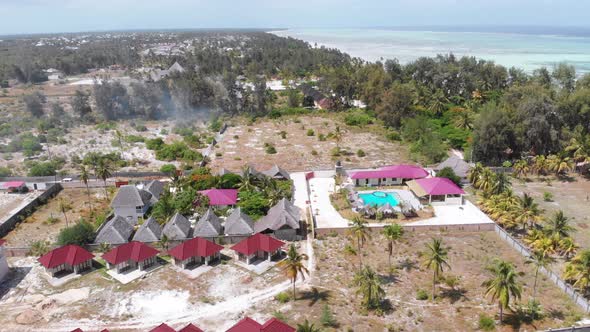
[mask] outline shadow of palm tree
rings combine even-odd
[[[379,278],[385,283],[397,283],[399,280],[398,275],[395,273],[391,273],[393,274],[379,274]]]
[[[326,301],[330,298],[331,294],[332,293],[328,290],[319,290],[315,287],[312,287],[312,289],[308,291],[304,291],[300,293],[299,299],[307,300],[311,300],[310,301],[309,305],[310,307],[314,305],[319,301]]]
[[[444,298],[448,298],[450,300],[451,304],[453,304],[461,300],[468,301],[468,297],[466,297],[467,292],[468,291],[463,288],[452,288],[448,289],[442,289],[440,293],[440,296]]]
[[[417,262],[408,258],[403,259],[405,260],[400,261],[397,265],[398,269],[402,269],[408,272],[411,272],[411,270],[416,269],[418,266]]]

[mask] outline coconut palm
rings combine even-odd
[[[394,244],[403,236],[404,232],[403,227],[396,223],[388,225],[383,228],[383,234],[388,241],[388,256],[389,270],[391,271],[392,267],[391,266],[391,259],[393,252]]]
[[[444,111],[446,109],[446,105],[449,101],[442,92],[443,91],[438,90],[433,94],[432,94],[429,102],[428,109],[428,110],[437,115],[441,115]]]
[[[484,171],[484,166],[479,162],[478,161],[473,168],[471,168],[468,174],[468,179],[471,184],[478,189],[477,185],[476,184],[479,178]]]
[[[558,210],[560,211],[555,212],[553,216],[547,220],[544,230],[549,237],[555,237],[559,239],[569,237],[572,232],[575,232],[576,229],[570,225],[570,221],[568,217],[565,216],[562,210]]]
[[[71,202],[63,198],[59,198],[58,203],[58,208],[62,213],[64,216],[66,223],[66,227],[70,227],[69,226],[67,215],[67,211],[71,210],[72,209],[72,205]]]
[[[536,297],[537,283],[539,270],[542,268],[547,268],[545,267],[555,260],[551,257],[548,253],[544,251],[533,251],[529,258],[528,262],[534,264],[535,268],[535,274],[533,288],[533,293],[532,297],[534,301]]]
[[[319,328],[315,327],[313,323],[311,323],[306,319],[303,323],[299,324],[297,324],[297,327],[296,332],[320,332],[321,330]]]
[[[530,171],[530,167],[527,160],[523,159],[520,159],[515,163],[513,167],[515,176],[519,178],[522,177],[526,178],[528,174]]]
[[[385,292],[381,286],[381,281],[378,275],[369,266],[364,267],[356,273],[353,280],[353,284],[357,287],[356,293],[362,295],[362,302],[363,306],[367,309],[371,309],[379,307],[380,304],[385,296]]]
[[[471,130],[473,129],[474,114],[472,110],[468,108],[457,107],[453,109],[453,124],[457,127],[462,129]]]
[[[551,155],[547,157],[547,161],[549,170],[555,172],[555,175],[561,175],[573,170],[574,166],[570,158],[562,155]]]
[[[576,253],[579,248],[579,247],[574,241],[571,237],[567,237],[562,239],[559,241],[559,253],[565,257],[567,259],[568,259],[573,255]]]
[[[545,174],[548,169],[548,165],[547,158],[543,155],[537,155],[539,156],[535,156],[533,165],[532,169],[537,175],[541,175]]]
[[[280,261],[277,265],[287,277],[291,280],[292,286],[293,296],[293,300],[297,299],[296,298],[296,292],[295,283],[299,275],[303,281],[305,278],[305,274],[309,274],[309,272],[305,266],[303,261],[308,259],[307,255],[303,254],[299,254],[296,249],[294,244],[291,244],[288,251],[287,256],[284,260]]]
[[[493,188],[496,184],[496,175],[489,168],[485,168],[480,175],[475,184],[477,189],[483,190],[485,194],[486,193],[491,193]]]
[[[241,176],[241,180],[239,185],[239,189],[245,191],[252,191],[257,189],[257,185],[259,181],[258,177],[254,174],[253,173],[252,169],[248,166],[247,166],[243,168]]]
[[[511,183],[509,177],[504,173],[498,173],[493,176],[492,180],[492,184],[490,190],[491,194],[500,194],[510,189],[511,185]]]
[[[339,126],[336,126],[335,131],[333,135],[334,138],[337,144],[338,149],[340,146],[340,144],[343,138],[343,134]]]
[[[576,136],[570,140],[569,145],[565,149],[565,151],[570,152],[574,160],[578,162],[586,162],[590,161],[590,135],[583,136],[582,134],[576,134]]]
[[[590,249],[586,249],[577,254],[570,262],[566,264],[565,270],[563,276],[565,279],[573,282],[573,286],[582,290],[586,295],[588,292],[588,286],[590,286]]]
[[[502,260],[496,260],[493,266],[487,269],[493,273],[493,277],[483,283],[486,288],[486,296],[491,296],[493,301],[498,300],[500,324],[503,320],[503,310],[509,307],[511,298],[521,299],[521,286],[517,280],[517,274],[512,264]]]
[[[434,299],[436,289],[435,287],[439,276],[443,273],[445,267],[451,268],[447,261],[448,259],[448,248],[443,247],[442,240],[440,239],[433,238],[431,242],[427,244],[427,249],[424,255],[424,265],[425,267],[433,270],[432,298],[433,301]]]
[[[534,200],[534,198],[527,193],[524,193],[522,197],[519,200],[519,205],[517,208],[517,222],[523,226],[523,230],[525,230],[527,226],[533,227],[536,223],[542,220],[541,215],[542,211]]]
[[[105,200],[108,199],[109,194],[108,196],[107,184],[106,180],[110,177],[112,176],[113,169],[114,169],[111,163],[105,159],[100,159],[97,165],[96,164],[95,173],[96,177],[101,179],[102,181],[103,179],[105,194]]]
[[[89,187],[88,183],[90,178],[90,173],[88,169],[85,165],[80,165],[80,173],[79,177],[81,181],[85,184],[87,193],[88,201],[91,211],[91,213],[93,209],[91,200]]]
[[[356,241],[357,245],[359,260],[359,269],[362,268],[363,263],[362,262],[362,248],[366,240],[371,237],[369,231],[368,227],[366,226],[367,222],[363,219],[357,216],[355,216],[349,225],[348,232],[349,237],[355,241]]]

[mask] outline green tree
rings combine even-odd
[[[73,244],[82,246],[86,244],[91,243],[94,239],[95,231],[93,225],[83,220],[81,220],[73,226],[64,228],[59,232],[57,241],[59,245],[66,245]]]
[[[530,257],[529,256],[528,262],[534,264],[535,268],[535,274],[533,287],[533,291],[532,300],[536,300],[537,283],[539,270],[542,268],[546,269],[548,265],[554,261],[548,254],[547,251],[533,251]]]
[[[289,278],[292,284],[293,300],[297,299],[296,298],[296,291],[295,284],[299,275],[303,281],[305,278],[305,274],[309,273],[303,261],[308,259],[307,255],[303,254],[299,254],[296,249],[294,244],[291,244],[287,253],[287,257],[283,260],[278,263],[277,265],[281,270],[285,276]]]
[[[447,261],[448,259],[448,248],[443,247],[442,240],[440,239],[433,238],[430,243],[427,244],[427,249],[424,255],[424,266],[427,268],[432,269],[433,273],[432,288],[432,300],[434,300],[436,288],[436,284],[439,277],[443,272],[444,268],[447,267],[450,269],[450,266]]]
[[[79,169],[80,171],[80,176],[79,174],[80,182],[81,180],[84,184],[86,188],[88,203],[90,207],[90,208],[92,212],[93,208],[90,194],[89,185],[88,183],[90,178],[90,173],[88,168],[84,165],[80,165]]]
[[[66,223],[66,227],[70,226],[69,225],[67,215],[67,211],[71,210],[72,209],[72,205],[71,202],[63,198],[59,198],[58,201],[58,208],[60,211],[64,216]]]
[[[571,261],[566,264],[565,269],[563,273],[563,277],[567,280],[572,282],[573,286],[583,291],[584,294],[587,295],[590,284],[590,249],[586,249],[578,253]]]
[[[499,307],[499,315],[500,323],[503,323],[503,310],[509,307],[511,297],[512,298],[520,299],[521,295],[521,286],[517,280],[517,274],[512,264],[501,260],[496,260],[492,266],[487,269],[493,273],[493,277],[483,283],[486,288],[486,296],[491,296],[493,301],[497,300]]]
[[[367,309],[374,309],[379,307],[385,295],[385,292],[381,286],[381,281],[379,276],[370,267],[366,266],[361,269],[362,270],[357,271],[353,279],[353,285],[357,287],[356,293],[362,295],[362,305]]]
[[[348,236],[356,242],[358,251],[359,263],[359,269],[362,269],[363,264],[362,259],[362,248],[367,239],[371,237],[369,230],[367,226],[367,222],[363,219],[357,216],[355,216],[352,221],[349,225],[348,231]]]
[[[100,179],[103,180],[105,195],[105,200],[107,200],[109,196],[108,194],[107,185],[107,179],[112,176],[112,172],[114,171],[114,167],[113,167],[111,162],[105,159],[100,159],[98,163],[95,167],[95,176]]]
[[[460,187],[462,186],[461,182],[461,178],[455,174],[455,173],[451,167],[445,167],[436,173],[437,178],[438,177],[446,178],[448,179],[455,183],[456,185]]]
[[[391,259],[393,255],[394,246],[402,237],[404,233],[404,230],[402,226],[396,223],[392,224],[386,225],[383,230],[383,236],[387,239],[388,243],[388,261],[390,273],[391,275],[392,268]]]

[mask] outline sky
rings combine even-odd
[[[442,25],[516,25],[539,26],[590,26],[587,19],[590,8],[590,0],[294,0],[99,0],[0,0],[0,35],[14,34],[67,32],[142,29],[209,28],[322,28]]]

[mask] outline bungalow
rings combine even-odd
[[[284,322],[276,318],[271,318],[271,319],[266,322],[266,323],[262,325],[261,332],[294,332],[297,330]]]
[[[191,224],[189,220],[185,217],[179,213],[175,213],[165,225],[163,229],[163,234],[170,240],[176,241],[185,239],[189,238],[190,233],[191,229]]]
[[[171,327],[164,323],[162,323],[162,324],[150,330],[149,332],[176,332],[175,329],[171,328]]]
[[[205,214],[201,217],[195,226],[193,236],[212,240],[223,234],[222,229],[221,222],[221,218],[217,217],[210,207]]]
[[[231,247],[236,253],[236,258],[240,261],[244,261],[249,264],[256,259],[268,259],[269,261],[276,255],[281,253],[281,248],[285,243],[262,233],[258,233],[243,240]]]
[[[4,246],[6,242],[5,240],[0,239],[0,282],[4,279],[9,272],[9,268],[4,250]]]
[[[412,192],[426,204],[463,204],[463,196],[465,192],[453,182],[446,178],[440,178],[437,177],[433,178],[419,179],[408,182],[408,186]]]
[[[224,226],[224,231],[226,236],[240,237],[249,236],[254,233],[254,223],[252,219],[247,215],[243,213],[240,207],[237,207],[226,220]]]
[[[134,221],[134,224],[137,223],[138,218],[144,216],[149,208],[153,203],[153,195],[149,192],[143,189],[140,189],[133,185],[122,185],[119,189],[116,195],[112,200],[111,205],[116,215],[119,215]]]
[[[106,223],[99,231],[95,239],[95,243],[98,244],[104,243],[113,245],[120,244],[128,242],[134,229],[133,225],[125,218],[116,214],[111,220],[106,222]]]
[[[223,248],[222,246],[202,238],[197,237],[186,241],[179,245],[173,248],[168,252],[174,259],[174,263],[184,268],[193,263],[207,265],[214,260],[220,258],[220,252]]]
[[[461,158],[455,155],[452,155],[433,169],[438,172],[444,168],[448,167],[452,169],[455,174],[461,178],[462,183],[468,183],[467,176],[471,167],[471,165]]]
[[[189,324],[177,332],[205,332],[196,326],[192,324]]]
[[[237,203],[238,194],[238,190],[234,189],[215,189],[211,189],[199,191],[199,193],[208,197],[209,199],[209,205],[221,208],[235,206]]]
[[[155,218],[150,217],[138,229],[133,237],[133,241],[135,241],[147,243],[151,243],[160,241],[162,234],[162,228]]]
[[[279,180],[290,180],[290,176],[289,173],[282,169],[277,165],[275,164],[268,170],[261,172],[263,174],[271,178]]]
[[[297,238],[297,232],[300,228],[300,210],[296,207],[287,199],[283,197],[276,205],[269,209],[268,213],[254,224],[254,229],[255,233],[260,233],[271,234],[275,237],[282,240],[293,241]]]
[[[28,191],[28,189],[25,182],[23,181],[10,181],[8,182],[4,182],[1,187],[3,191],[5,191],[9,193],[24,193]]]
[[[76,274],[83,270],[91,267],[94,255],[83,248],[76,245],[66,245],[53,250],[42,256],[38,260],[47,270],[53,278],[58,273],[64,271],[72,272]]]
[[[127,269],[132,269],[139,268],[139,270],[144,270],[154,264],[156,260],[158,252],[159,251],[141,242],[133,241],[119,246],[102,255],[102,257],[107,263],[109,269],[116,269],[117,273]]]
[[[292,327],[278,319],[272,318],[262,325],[249,317],[245,317],[225,332],[294,332],[297,330]]]
[[[156,180],[152,180],[144,184],[144,185],[143,189],[147,191],[151,194],[152,194],[152,203],[154,204],[159,200],[160,196],[164,189],[164,183],[160,181]]]
[[[352,173],[350,177],[353,181],[355,186],[381,186],[402,185],[407,181],[426,177],[430,174],[421,167],[414,165],[395,165],[393,166],[388,166],[382,167],[376,170],[371,170],[359,171]]]

